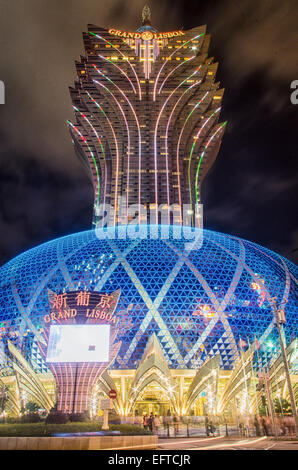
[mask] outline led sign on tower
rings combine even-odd
[[[165,39],[185,35],[185,34],[182,30],[169,32],[159,33],[154,33],[150,31],[145,31],[141,33],[137,32],[127,32],[111,28],[111,29],[108,30],[109,34],[120,37],[124,38],[133,39],[139,39],[150,40],[154,38],[155,39]]]
[[[51,325],[47,353],[46,361],[50,363],[79,362],[109,362],[110,333],[110,325],[97,324],[87,325],[77,325]]]

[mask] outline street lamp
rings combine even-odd
[[[278,331],[282,357],[285,373],[286,379],[290,400],[294,421],[296,435],[298,438],[298,420],[295,399],[290,376],[289,368],[285,346],[283,337],[284,337],[283,325],[287,322],[286,321],[284,312],[281,308],[282,303],[278,309],[276,302],[276,296],[268,300],[272,303],[274,315],[274,325],[277,327]]]
[[[280,389],[277,395],[277,397],[279,401],[281,409],[281,414],[283,418],[284,416],[283,409],[282,396],[281,391]]]
[[[269,381],[270,377],[269,376],[269,371],[267,374],[268,367],[267,365],[267,370],[264,367],[263,371],[263,375],[264,385],[267,397],[268,409],[271,419],[274,433],[276,438],[278,437],[276,424],[275,420],[275,416],[270,389]]]
[[[281,394],[280,387],[278,387],[276,372],[275,360],[274,360],[273,361],[273,365],[275,374],[276,392],[276,396],[279,401],[281,409],[281,413],[282,417],[284,416],[283,413],[283,407],[281,398]],[[268,341],[266,344],[270,349],[271,353],[275,348],[274,344],[272,341]],[[273,408],[274,406],[274,399],[273,401]],[[273,391],[272,394],[273,396]],[[273,358],[274,359],[274,356]],[[275,411],[274,412],[275,414]]]

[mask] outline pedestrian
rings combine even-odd
[[[209,431],[213,436],[214,438],[214,434],[216,429],[212,421],[210,421],[209,424]]]
[[[286,429],[284,419],[282,416],[279,420],[279,423],[281,431],[281,435],[286,435]]]
[[[293,435],[295,434],[295,426],[294,417],[292,416],[290,417],[289,418],[289,433]]]
[[[178,432],[179,428],[179,419],[177,415],[174,415],[173,421],[174,423],[174,430],[175,436]]]
[[[256,436],[260,436],[261,434],[259,422],[257,417],[255,414],[254,420],[254,424],[253,422],[256,432]]]
[[[154,418],[152,413],[151,413],[148,419],[148,428],[152,433],[153,429],[153,422]]]
[[[291,430],[290,427],[290,418],[289,416],[285,416],[284,419],[284,426],[286,431],[286,435],[289,435]]]
[[[164,415],[162,419],[163,426],[165,430],[167,429],[168,417]]]
[[[141,415],[137,414],[135,417],[135,424],[139,426],[141,426],[143,421]]]
[[[263,417],[261,421],[263,430],[265,436],[268,436],[268,428],[265,420],[264,417]]]
[[[155,434],[158,434],[159,427],[160,425],[160,421],[157,415],[155,415],[153,422],[153,427]]]
[[[148,429],[148,416],[146,413],[143,418],[143,425],[144,429]]]
[[[206,434],[208,438],[209,436],[209,420],[207,415],[205,418],[205,424]]]

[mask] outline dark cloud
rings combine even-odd
[[[288,83],[295,78],[297,71],[297,53],[294,45],[298,43],[297,16],[297,0],[265,0],[259,1],[243,0],[235,5],[235,1],[229,0],[220,5],[214,12],[213,32],[218,41],[224,42],[223,55],[226,67],[230,69],[230,77],[238,82],[246,78],[255,70],[259,68],[266,69],[266,75],[274,80],[280,80]]]
[[[230,122],[217,160],[203,187],[203,201],[205,205],[205,226],[243,237],[264,245],[280,253],[296,263],[298,259],[298,252],[293,250],[298,247],[297,232],[298,228],[297,211],[298,191],[297,178],[297,145],[296,140],[297,112],[295,106],[289,105],[281,111],[274,113],[271,104],[261,100],[266,84],[261,75],[257,73],[248,78],[235,94],[227,88],[223,116]],[[250,92],[245,91],[254,89],[254,101]]]
[[[10,149],[7,147],[1,150],[0,169],[0,228],[1,232],[0,249],[0,264],[19,253],[40,243],[72,232],[79,231],[89,228],[92,215],[92,189],[85,174],[70,177],[66,173],[56,169],[46,163],[25,155],[14,155],[14,159],[9,159]]]
[[[35,158],[62,169],[69,168],[69,172],[79,172],[79,165],[74,158],[71,144],[65,122],[73,115],[71,103],[68,92],[68,86],[72,85],[75,78],[75,68],[74,63],[84,51],[81,31],[85,31],[88,23],[93,23],[105,26],[112,25],[134,29],[140,24],[141,12],[144,4],[143,0],[132,0],[128,2],[109,0],[108,4],[95,0],[59,0],[20,0],[16,3],[9,0],[2,0],[0,7],[0,79],[4,81],[6,86],[6,105],[0,109],[0,129],[9,140],[13,151],[29,153]],[[165,6],[156,4],[154,17],[165,19]],[[163,20],[158,23],[163,25]]]
[[[3,262],[27,248],[57,236],[90,227],[92,207],[92,188],[80,164],[75,157],[65,121],[73,116],[68,90],[75,78],[74,62],[83,52],[82,32],[88,23],[134,30],[140,23],[141,10],[146,2],[151,6],[153,23],[159,30],[169,30],[182,27],[186,29],[205,23],[212,36],[210,53],[219,61],[218,78],[226,89],[222,117],[228,120],[228,126],[218,158],[203,188],[205,226],[253,240],[283,254],[294,261],[298,259],[298,248],[296,136],[298,120],[298,107],[290,103],[290,82],[298,77],[296,44],[298,4],[296,0],[246,0],[180,1],[110,0],[106,2],[95,0],[3,0],[0,4],[0,78],[6,84],[6,104],[0,107],[0,153],[1,203],[0,208],[1,258]]]

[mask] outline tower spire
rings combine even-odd
[[[142,25],[151,25],[151,11],[148,5],[146,4],[143,9],[142,12]]]

